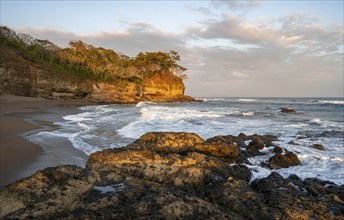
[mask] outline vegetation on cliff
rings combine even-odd
[[[186,76],[183,72],[187,69],[177,64],[180,59],[179,55],[176,51],[164,52],[141,52],[135,57],[130,57],[114,51],[110,49],[106,49],[88,44],[81,41],[71,41],[68,48],[61,48],[48,40],[35,39],[31,36],[27,34],[18,34],[8,27],[0,26],[0,46],[13,49],[32,61],[37,61],[43,63],[51,68],[54,72],[59,73],[72,74],[78,77],[92,79],[101,82],[109,82],[107,83],[122,81],[134,82],[139,84],[143,82],[145,78],[151,77],[157,74],[164,73],[171,73],[178,77],[185,80]]]

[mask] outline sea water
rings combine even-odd
[[[344,184],[344,105],[343,98],[203,98],[203,102],[183,103],[164,103],[142,102],[135,105],[118,104],[80,107],[82,113],[74,115],[66,115],[63,122],[57,122],[59,129],[52,131],[44,131],[28,136],[29,140],[43,146],[52,139],[68,139],[74,147],[83,151],[88,155],[96,151],[108,148],[119,148],[131,143],[145,133],[155,131],[193,132],[206,139],[218,135],[237,135],[242,132],[248,135],[257,134],[270,134],[278,136],[276,144],[296,153],[303,165],[277,170],[282,176],[287,177],[292,173],[297,175],[301,178],[308,178],[313,177],[331,181],[339,185]],[[270,169],[260,166],[261,162],[265,162],[273,155],[272,148],[262,149],[267,155],[250,158],[250,164],[246,164],[252,171],[253,175],[252,179],[265,177],[271,173]],[[295,109],[297,113],[282,113],[279,109],[286,107]],[[314,144],[322,144],[326,150],[322,151],[309,147]],[[290,144],[291,140],[298,145]]]

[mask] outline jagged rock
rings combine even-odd
[[[301,163],[298,158],[297,155],[292,152],[288,151],[284,154],[280,153],[276,153],[274,156],[269,159],[269,163],[268,166],[272,169],[276,169],[287,168],[291,166],[294,166],[301,165]]]
[[[223,136],[217,136],[207,140],[203,143],[197,144],[193,147],[200,152],[211,156],[224,158],[231,159],[232,159],[233,162],[239,155],[239,148],[237,144],[238,143],[236,143],[230,139],[226,138]]]
[[[81,196],[85,194],[91,190],[93,186],[93,179],[88,176],[85,170],[74,165],[64,165],[66,166],[52,167],[37,172],[31,176],[20,180],[14,183],[10,184],[4,189],[0,190],[0,199],[1,203],[0,214],[0,219],[7,215],[8,219],[13,217],[10,213],[16,212],[15,218],[25,219],[51,215],[59,211],[72,209],[78,202]]]
[[[202,185],[225,180],[228,175],[227,167],[225,163],[218,158],[214,157],[214,154],[220,154],[228,151],[220,151],[210,152],[208,145],[199,146],[203,140],[197,135],[183,132],[179,133],[167,132],[157,132],[155,133],[147,133],[126,148],[122,149],[114,149],[97,152],[91,155],[87,163],[87,168],[93,171],[112,172],[116,173],[124,178],[128,175],[147,179],[154,182],[161,183],[171,184],[178,187],[185,188],[192,188],[197,185]]]
[[[242,150],[237,156],[238,142],[250,140],[261,137],[265,146],[272,146],[271,137],[254,135],[237,137],[233,136],[219,136],[205,140],[196,134],[181,132],[152,132],[144,135],[133,143],[121,149],[109,149],[94,153],[89,158],[85,169],[75,166],[63,166],[44,169],[31,176],[16,182],[0,189],[0,219],[187,219],[340,219],[344,217],[344,185],[338,186],[328,181],[313,179],[302,180],[295,175],[284,178],[273,171],[269,177],[254,180],[250,186],[251,176],[251,171],[246,165],[232,163],[238,161]],[[284,149],[275,146],[275,151],[280,153],[281,149],[285,154],[278,153],[270,159],[269,166],[283,167],[298,161],[296,155]]]
[[[243,180],[247,182],[249,182],[252,176],[252,174],[248,167],[244,165],[240,165],[236,164],[229,168],[229,178],[233,178],[239,180]]]
[[[214,186],[206,188],[203,193],[206,198],[216,204],[223,209],[223,212],[231,214],[228,219],[273,219],[271,216],[267,207],[263,205],[263,203],[256,192],[249,186],[248,181],[231,179],[223,183],[220,183]]]
[[[248,145],[246,149],[246,155],[249,157],[261,155],[264,155],[258,150],[264,149],[267,145],[266,141],[260,137],[253,137],[251,141]]]
[[[291,108],[281,108],[281,112],[286,113],[296,113],[296,110]]]
[[[273,150],[274,153],[277,153],[282,154],[283,153],[283,149],[281,147],[277,146],[275,146]]]
[[[143,136],[125,149],[114,149],[97,152],[91,155],[87,163],[87,168],[95,172],[112,172],[117,174],[124,180],[128,175],[146,179],[154,182],[161,183],[171,184],[178,187],[185,188],[192,188],[197,186],[225,180],[228,175],[227,167],[225,163],[209,154],[201,154],[197,148],[192,147],[204,139],[194,134],[182,133],[166,133],[160,132],[158,133],[149,133]]]
[[[180,132],[149,132],[140,137],[140,138],[131,144],[126,147],[132,149],[141,150],[146,149],[154,152],[163,153],[177,153],[186,152],[196,144],[203,143],[204,139],[197,135],[192,133]]]
[[[344,186],[336,187],[331,182],[318,180],[319,179],[307,179],[303,181],[295,175],[291,175],[287,178],[284,178],[277,173],[274,172],[266,178],[254,180],[251,185],[253,189],[259,193],[267,205],[271,207],[269,210],[271,215],[275,216],[277,219],[281,217],[291,219],[339,219],[343,218],[344,208],[343,198],[344,198]]]

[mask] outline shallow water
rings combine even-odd
[[[302,178],[313,177],[332,181],[339,185],[344,183],[344,103],[343,98],[213,98],[205,98],[203,103],[178,103],[160,104],[149,102],[142,102],[135,105],[105,105],[81,107],[82,113],[74,115],[68,115],[64,117],[65,121],[54,123],[61,128],[47,132],[40,132],[29,136],[30,140],[41,145],[47,144],[49,141],[61,139],[71,141],[74,147],[83,151],[88,154],[102,149],[120,147],[127,145],[147,132],[154,131],[183,131],[196,133],[204,138],[208,138],[218,135],[236,135],[240,133],[251,134],[272,134],[280,137],[276,144],[295,152],[301,160],[301,166],[278,170],[279,173],[286,177],[291,173],[296,174]],[[249,166],[253,172],[253,179],[264,177],[270,174],[271,170],[261,167],[260,163],[267,160],[271,154],[271,149],[264,149],[267,155],[249,159],[253,165]],[[284,107],[293,108],[298,113],[281,113],[279,109]],[[324,145],[325,150],[321,151],[308,147],[316,143]],[[288,144],[291,140],[298,144],[297,146]]]

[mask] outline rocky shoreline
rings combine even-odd
[[[252,173],[245,164],[250,164],[248,158],[263,154],[261,150],[268,147],[275,155],[261,165],[273,170],[301,164],[296,154],[280,147],[275,144],[276,137],[269,135],[259,135],[217,136],[206,140],[193,133],[154,132],[146,134],[124,148],[103,150],[90,156],[84,169],[73,165],[50,167],[0,189],[0,219],[7,219],[121,219],[344,219],[344,185],[338,186],[332,182],[311,178],[303,180],[293,174],[286,178],[273,171],[268,177],[251,181]]]

